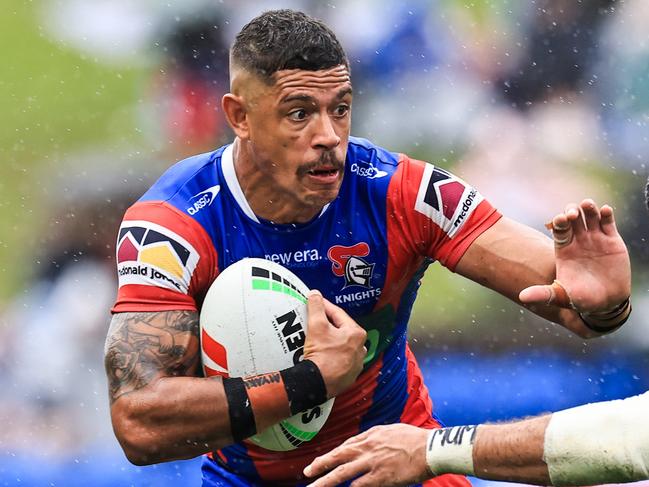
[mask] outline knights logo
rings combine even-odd
[[[345,285],[343,289],[352,286],[360,286],[366,288],[371,288],[371,279],[373,274],[375,263],[369,263],[361,257],[369,255],[369,246],[366,242],[361,242],[352,246],[345,246],[339,245],[333,246],[329,249],[327,254],[328,258],[332,263],[332,271],[336,276],[345,277]]]
[[[358,285],[366,288],[370,288],[370,280],[373,273],[373,269],[375,264],[371,264],[359,257],[350,257],[345,264],[345,272],[344,274],[346,282],[345,287],[353,285]]]

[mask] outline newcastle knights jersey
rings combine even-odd
[[[437,260],[452,271],[471,243],[501,216],[473,187],[443,169],[383,149],[366,140],[352,137],[349,142],[343,181],[338,196],[309,223],[280,225],[257,218],[248,204],[236,176],[231,145],[181,161],[169,169],[126,213],[118,235],[117,254],[119,289],[113,313],[176,310],[200,310],[203,297],[219,272],[238,260],[248,257],[266,258],[291,269],[309,288],[318,289],[327,299],[345,309],[368,332],[367,355],[364,371],[349,390],[337,397],[328,420],[314,439],[289,452],[273,452],[244,441],[205,456],[203,464],[203,486],[290,485],[305,483],[301,470],[318,455],[327,452],[348,438],[375,425],[402,422],[429,428],[440,427],[432,411],[432,404],[418,366],[406,342],[407,324],[420,280],[428,264]],[[467,485],[464,476],[444,475],[429,481],[425,485]]]

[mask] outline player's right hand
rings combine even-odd
[[[308,314],[307,326],[308,330],[304,348],[304,358],[313,361],[318,367],[326,385],[328,398],[335,397],[349,387],[360,374],[367,351],[364,345],[366,340],[367,333],[341,308],[323,298],[319,291],[311,291],[308,296],[307,310]]]

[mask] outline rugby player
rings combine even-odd
[[[406,342],[407,325],[419,282],[427,266],[434,261],[527,306],[535,312],[583,337],[597,336],[616,327],[604,319],[619,309],[629,313],[630,271],[628,252],[616,229],[612,209],[587,200],[569,206],[554,219],[555,239],[571,243],[554,245],[545,235],[501,215],[475,188],[445,170],[350,136],[352,93],[349,62],[333,32],[323,24],[297,11],[281,10],[263,13],[241,29],[230,51],[230,92],[222,98],[223,111],[236,136],[233,143],[175,164],[126,213],[117,239],[118,292],[105,349],[113,428],[129,460],[140,465],[204,455],[203,486],[290,485],[305,483],[303,469],[315,458],[354,435],[379,424],[404,423],[427,429],[440,428],[419,368]],[[318,293],[309,298],[308,337],[303,350],[304,361],[280,372],[281,382],[227,377],[227,360],[209,378],[200,377],[198,315],[204,294],[222,269],[245,257],[264,257],[286,266]],[[259,430],[334,396],[336,400],[324,428],[310,441],[290,452],[270,452],[245,440]],[[467,486],[466,477],[449,474],[422,482],[426,486]]]

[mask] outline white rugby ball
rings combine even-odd
[[[289,270],[280,265],[264,259],[246,258],[227,267],[212,284],[205,297],[200,315],[201,351],[204,376],[245,377],[281,370],[292,366],[301,360],[306,333],[307,311],[306,306],[308,287]],[[286,419],[246,440],[270,450],[279,451],[292,450],[313,438],[321,429],[329,416],[334,402],[333,398],[320,405]]]

